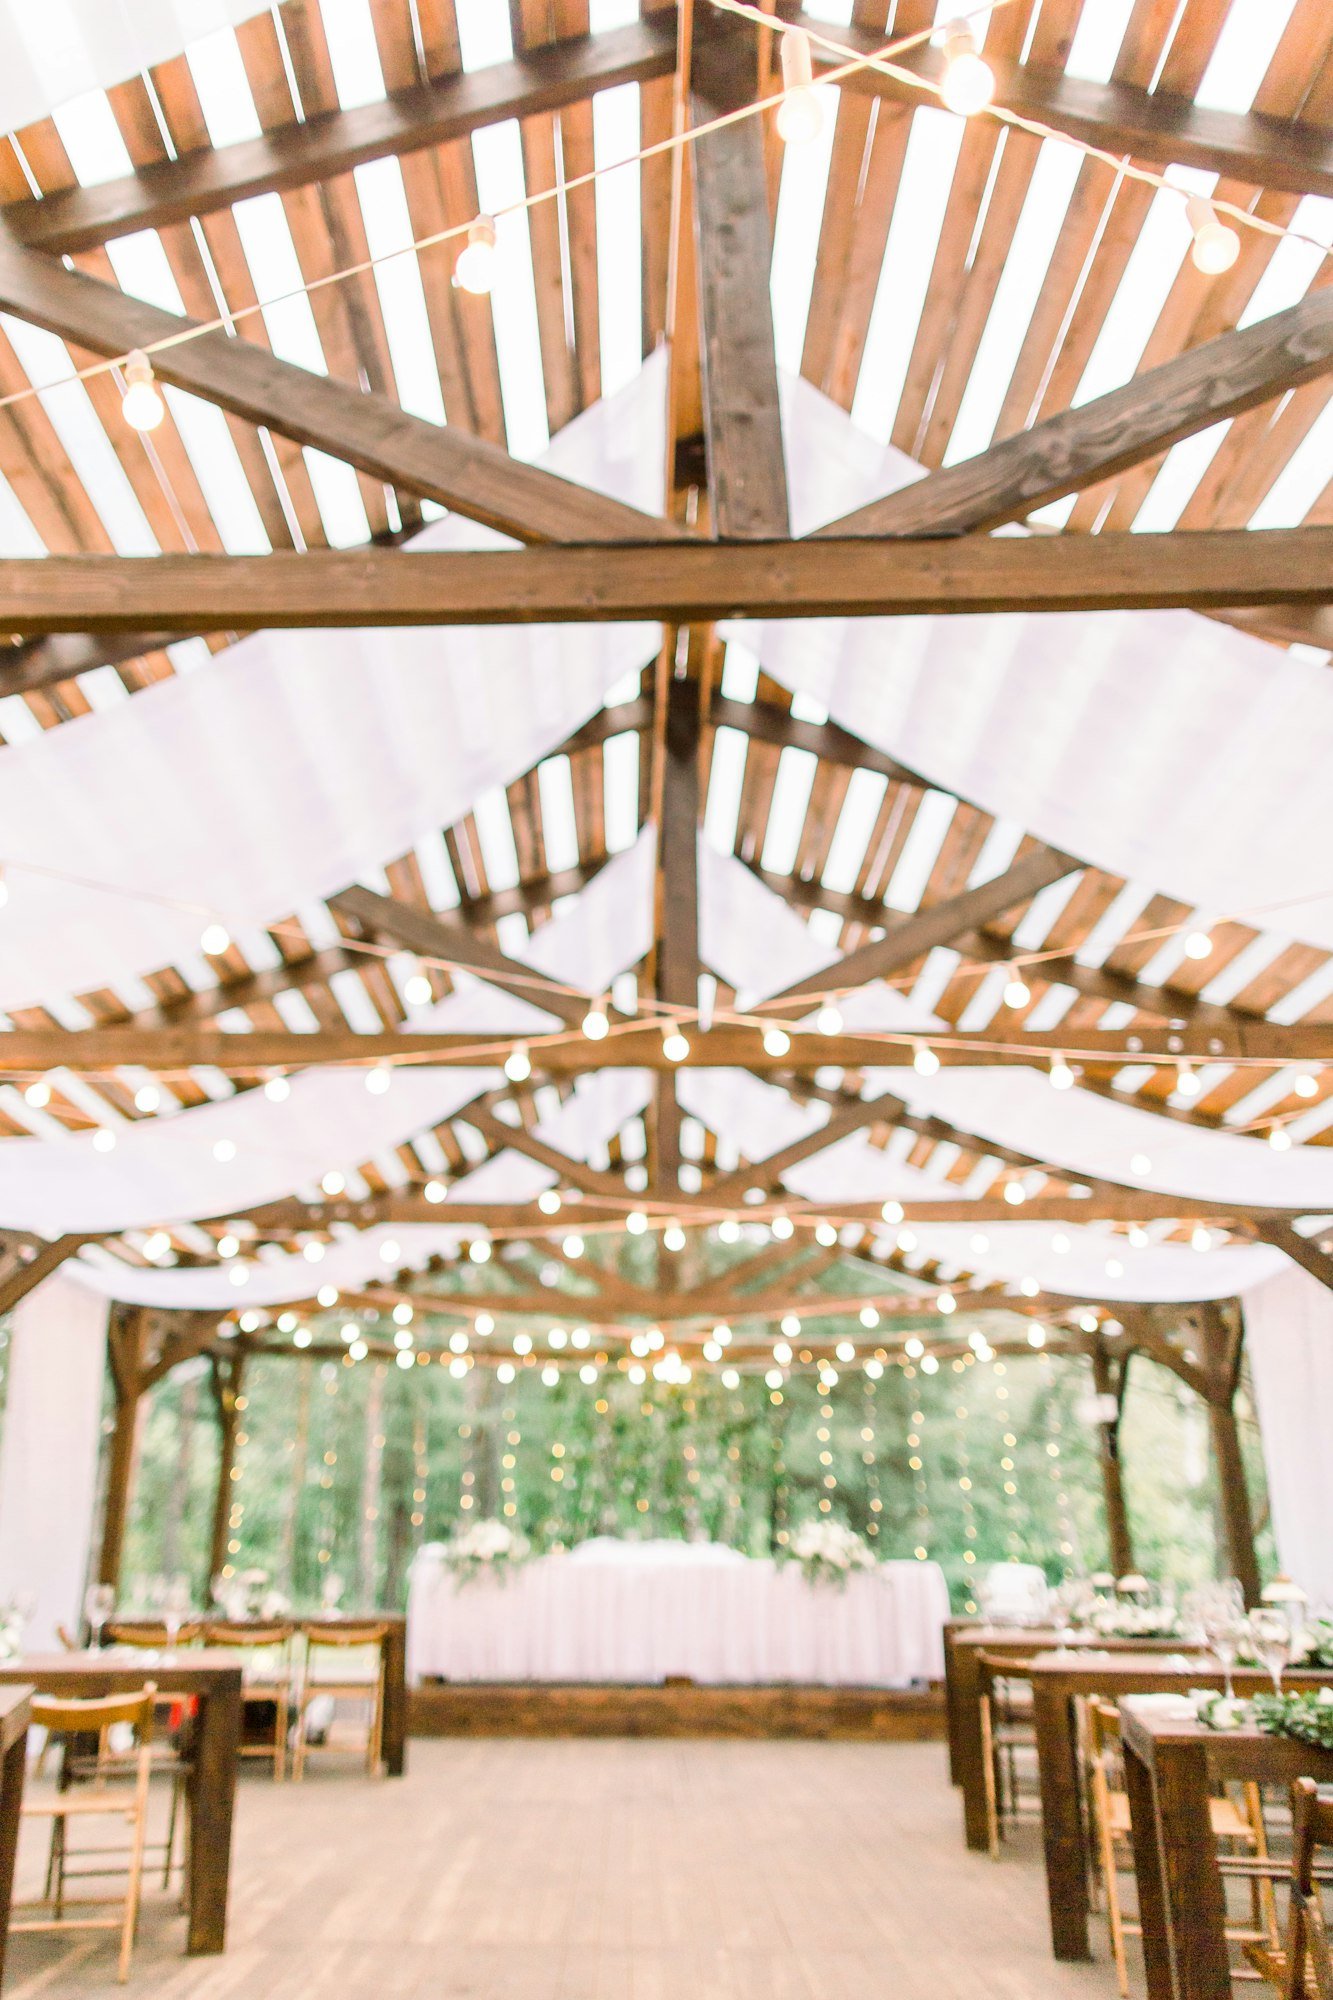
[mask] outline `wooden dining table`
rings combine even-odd
[[[20,1683],[0,1688],[0,1981],[2,1985],[26,1767],[27,1732],[30,1723],[33,1687]]]
[[[1078,1698],[1096,1695],[1114,1703],[1141,1693],[1187,1693],[1192,1687],[1223,1688],[1224,1677],[1213,1657],[1190,1654],[1049,1651],[1031,1658],[1024,1667],[1032,1687],[1051,1936],[1054,1957],[1065,1962],[1089,1959],[1090,1847],[1086,1819],[1077,1709]],[[1232,1679],[1238,1693],[1260,1692],[1271,1685],[1263,1669],[1236,1667]],[[1294,1688],[1319,1686],[1333,1681],[1333,1671],[1289,1672],[1285,1682]]]
[[[944,1628],[946,1714],[951,1782],[961,1790],[966,1843],[969,1848],[985,1852],[989,1845],[985,1754],[980,1705],[986,1676],[981,1666],[981,1654],[993,1654],[1025,1662],[1062,1645],[1067,1635],[1053,1628],[1014,1627],[961,1619],[949,1621]],[[1101,1656],[1114,1651],[1166,1653],[1179,1648],[1179,1640],[1131,1640],[1090,1637],[1075,1640],[1077,1648],[1096,1649]]]
[[[290,1625],[299,1630],[306,1626],[335,1631],[374,1625],[384,1628],[381,1651],[384,1673],[381,1754],[387,1776],[402,1776],[405,1770],[408,1711],[406,1617],[402,1614],[375,1611],[361,1614],[341,1613],[303,1617],[286,1614],[279,1618],[224,1619],[220,1612],[216,1622],[239,1628],[271,1629],[275,1624]],[[117,1631],[143,1634],[160,1630],[161,1620],[118,1616],[109,1621]],[[192,1618],[189,1622],[191,1629],[209,1621]]]
[[[1194,1719],[1146,1712],[1127,1700],[1120,1709],[1148,2000],[1230,2000],[1233,1991],[1225,1929],[1225,1894],[1215,1843],[1209,1833],[1208,1797],[1217,1779],[1287,1785],[1298,1776],[1333,1782],[1333,1751],[1248,1727],[1232,1731],[1210,1730]]]
[[[0,1663],[0,1684],[28,1683],[40,1692],[60,1698],[91,1698],[132,1691],[152,1681],[161,1696],[194,1698],[197,1704],[188,1781],[189,1836],[187,1890],[188,1916],[187,1953],[200,1956],[225,1950],[235,1793],[242,1710],[242,1671],[233,1653],[183,1648],[172,1654],[113,1650],[24,1655]]]

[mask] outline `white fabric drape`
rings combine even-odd
[[[1291,1265],[1243,1297],[1246,1335],[1276,1539],[1282,1567],[1316,1600],[1333,1607],[1333,1294],[1307,1273]]]
[[[56,1623],[77,1627],[89,1560],[100,1441],[108,1311],[105,1301],[58,1273],[48,1278],[16,1306],[11,1319],[6,1405],[0,1430],[0,1602],[30,1592],[37,1603],[24,1640],[33,1650],[58,1650]]]
[[[8,883],[0,1008],[11,1010],[106,986],[197,957],[203,923],[217,917],[238,937],[341,889],[465,816],[483,795],[525,773],[595,712],[614,683],[653,657],[659,628],[640,624],[260,633],[233,646],[199,670],[163,681],[123,702],[1,751],[0,842]],[[582,414],[561,432],[540,463],[652,512],[661,497],[663,366],[653,360],[624,391]],[[503,547],[503,538],[452,515],[428,527],[411,545],[417,549]]]
[[[740,622],[724,627],[757,652],[768,674],[825,705],[835,720],[936,783],[1102,869],[1150,884],[1182,901],[1249,918],[1270,929],[1333,950],[1333,800],[1325,779],[1333,749],[1333,681],[1323,667],[1187,611]],[[906,483],[919,469],[860,434],[845,413],[808,383],[786,380],[783,411],[795,517],[803,530]]]
[[[4,0],[0,8],[0,131],[11,132],[39,119],[86,92],[108,88],[181,53],[190,44],[223,27],[235,25],[264,10],[253,0],[39,0]]]

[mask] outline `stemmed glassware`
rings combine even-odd
[[[115,1607],[116,1593],[113,1585],[98,1582],[88,1585],[84,1599],[84,1614],[89,1628],[92,1647],[101,1650],[103,1630]]]
[[[191,1595],[188,1577],[183,1574],[177,1574],[167,1580],[162,1596],[162,1611],[168,1654],[175,1651],[180,1628],[188,1617],[191,1609]]]
[[[1241,1642],[1249,1631],[1241,1585],[1236,1579],[1230,1578],[1203,1585],[1194,1595],[1194,1613],[1208,1648],[1217,1660],[1223,1672],[1226,1698],[1233,1699],[1232,1672]]]
[[[1282,1674],[1292,1657],[1292,1634],[1290,1622],[1285,1613],[1274,1608],[1262,1607],[1250,1613],[1248,1621],[1248,1635],[1254,1651],[1271,1676],[1275,1695],[1280,1697]]]
[[[344,1589],[343,1579],[336,1573],[326,1572],[322,1580],[320,1595],[321,1607],[325,1616],[331,1617],[335,1615]]]

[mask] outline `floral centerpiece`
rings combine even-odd
[[[440,1559],[451,1571],[456,1581],[461,1584],[483,1576],[492,1576],[504,1581],[526,1558],[530,1548],[525,1538],[499,1521],[480,1520],[461,1529],[441,1548]]]
[[[22,1649],[22,1641],[28,1614],[25,1608],[16,1601],[12,1600],[0,1604],[0,1659],[16,1658]]]
[[[1198,1720],[1206,1727],[1224,1731],[1253,1724],[1268,1734],[1288,1736],[1326,1749],[1333,1749],[1333,1687],[1324,1686],[1317,1689],[1273,1694],[1260,1693],[1247,1700],[1209,1690],[1194,1690],[1192,1698]]]
[[[788,1546],[788,1557],[799,1564],[807,1580],[813,1583],[832,1583],[842,1588],[853,1570],[874,1568],[877,1560],[866,1542],[850,1528],[830,1518],[822,1521],[808,1521],[796,1530]]]
[[[1296,1660],[1299,1665],[1333,1667],[1333,1618],[1318,1616],[1305,1622],[1298,1634]]]

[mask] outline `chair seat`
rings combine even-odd
[[[1211,1830],[1215,1838],[1235,1838],[1254,1843],[1254,1828],[1229,1798],[1214,1798],[1209,1800],[1209,1809]],[[1108,1805],[1111,1830],[1115,1836],[1128,1838],[1131,1830],[1131,1820],[1128,1796],[1124,1792],[1113,1791],[1108,1794]]]

